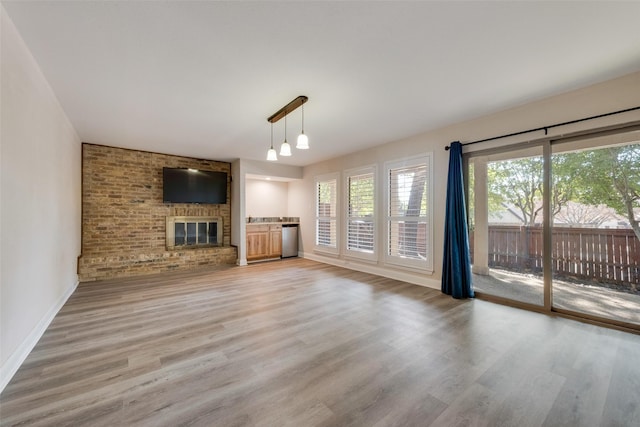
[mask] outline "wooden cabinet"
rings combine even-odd
[[[281,224],[248,224],[246,230],[247,261],[251,261],[276,258],[280,257],[282,252],[282,228]]]
[[[269,255],[272,257],[280,257],[282,254],[282,225],[271,225],[269,232]]]
[[[252,260],[264,258],[268,255],[269,245],[269,225],[261,225],[259,226],[247,226],[246,238],[247,242],[247,260]]]

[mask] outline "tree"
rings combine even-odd
[[[538,157],[527,158],[489,163],[487,167],[489,206],[490,210],[498,210],[510,205],[515,205],[521,213],[520,218],[524,225],[535,225],[540,208],[535,205],[542,206],[539,202],[542,197],[542,158]]]
[[[538,156],[490,163],[487,170],[488,175],[489,209],[495,212],[503,209],[507,206],[515,206],[519,211],[519,216],[524,225],[531,226],[541,222],[543,189],[543,158]],[[576,170],[577,162],[564,155],[554,156],[554,171],[552,183],[552,214],[558,213],[561,209],[571,198],[573,194],[572,180]]]
[[[636,236],[640,239],[640,144],[627,145],[566,153],[554,154],[552,158],[552,214],[557,214],[570,201],[597,206],[603,204],[612,208],[619,214],[627,218]],[[489,191],[489,208],[494,211],[504,209],[504,206],[516,206],[524,225],[532,225],[540,222],[540,214],[542,210],[542,183],[543,161],[542,156],[494,162],[488,165]]]
[[[575,179],[576,193],[576,199],[582,202],[595,205],[603,203],[611,207],[627,218],[636,236],[640,240],[640,144],[621,146],[586,151],[572,154],[582,162],[583,172]]]

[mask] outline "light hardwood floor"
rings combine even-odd
[[[0,397],[0,425],[57,426],[289,426],[640,426],[640,336],[476,300],[458,301],[431,289],[300,259],[291,259],[269,263],[80,284]]]

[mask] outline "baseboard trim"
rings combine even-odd
[[[77,280],[73,285],[68,288],[65,292],[41,319],[22,343],[11,355],[7,360],[0,368],[0,392],[2,392],[38,342],[56,315],[76,289],[79,283]]]
[[[372,274],[388,278],[402,281],[438,290],[442,289],[440,281],[427,277],[427,273],[422,274],[409,271],[402,271],[395,269],[388,268],[365,262],[360,262],[351,258],[347,259],[322,256],[316,253],[303,252],[298,254],[303,258],[353,270]]]

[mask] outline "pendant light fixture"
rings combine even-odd
[[[273,147],[273,123],[271,123],[271,145],[269,150],[268,151],[267,156],[267,160],[270,161],[277,161],[277,156],[276,151]]]
[[[273,124],[283,118],[285,119],[284,141],[281,145],[279,154],[282,156],[291,156],[291,146],[287,140],[287,123],[286,116],[297,108],[301,106],[308,101],[308,96],[298,96],[267,119],[270,124],[271,122],[271,144],[267,154],[267,160],[276,162],[277,158],[276,152],[273,147]],[[307,149],[309,148],[307,136],[304,133],[304,107],[302,113],[302,133],[298,138],[296,148],[301,149]]]
[[[304,102],[301,106],[302,120],[301,134],[299,136],[298,135],[296,148],[299,149],[309,149],[308,138],[305,134],[304,131]]]
[[[281,146],[280,149],[280,155],[283,156],[290,156],[292,155],[291,151],[291,147],[289,143],[287,141],[287,115],[286,117],[287,112],[285,110],[285,114],[284,119],[285,119],[284,134],[284,141]]]

